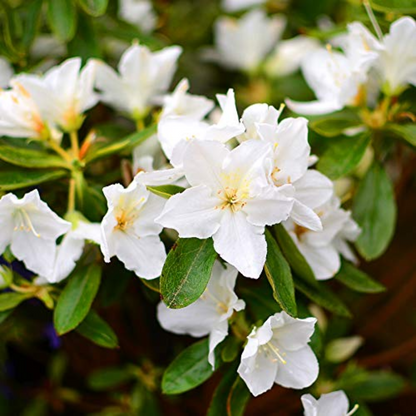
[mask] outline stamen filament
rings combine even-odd
[[[383,42],[383,34],[374,14],[374,13],[368,0],[363,0],[363,4],[365,8],[371,22],[379,40]]]
[[[346,416],[350,416],[354,414],[359,408],[359,406],[360,405],[356,404],[351,411],[346,414]]]
[[[282,363],[283,364],[287,364],[287,362],[282,356],[279,352],[278,348],[277,348],[270,342],[266,344],[277,357]]]

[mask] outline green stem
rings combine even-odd
[[[75,209],[75,189],[76,183],[74,178],[71,178],[69,182],[68,201],[68,213],[70,213],[74,211]]]
[[[70,154],[66,151],[52,139],[48,139],[47,142],[50,148],[56,152],[58,154],[66,161],[71,164],[72,164],[72,158]]]
[[[74,156],[78,159],[79,159],[79,155],[80,149],[79,151],[78,132],[75,130],[74,130],[69,133],[70,137],[71,145]]]

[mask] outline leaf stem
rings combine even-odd
[[[143,119],[144,118],[138,118],[136,121],[136,128],[139,133],[141,131],[144,130],[145,126]]]
[[[75,191],[76,183],[74,178],[71,178],[69,182],[68,201],[68,213],[70,213],[74,211],[75,209]]]
[[[77,130],[73,130],[69,133],[70,137],[71,145],[74,155],[78,160],[80,151],[79,147],[78,134]]]
[[[47,140],[49,147],[62,157],[64,160],[71,164],[72,164],[72,158],[70,154],[66,151],[52,139],[51,138]]]

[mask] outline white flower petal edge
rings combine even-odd
[[[310,386],[317,378],[319,371],[318,361],[308,344],[313,333],[316,320],[315,318],[297,319],[291,317],[283,311],[268,318],[262,326],[254,329],[248,337],[248,341],[242,354],[238,373],[254,396],[257,396],[272,388],[274,383],[290,388],[300,389]]]
[[[22,199],[18,199],[15,195],[11,193],[7,194],[0,199],[0,221],[2,225],[2,231],[0,239],[0,251],[2,254],[9,244],[13,255],[19,260],[23,261],[26,267],[30,270],[40,275],[51,275],[53,271],[56,249],[56,239],[67,232],[71,228],[71,224],[57,216],[40,197],[38,191],[34,190],[26,194]]]
[[[158,235],[163,227],[155,223],[154,218],[159,215],[163,208],[164,200],[150,193],[144,185],[135,180],[126,188],[119,184],[112,185],[105,187],[103,191],[108,203],[108,211],[101,223],[101,248],[105,261],[109,262],[111,257],[116,256],[122,261],[127,269],[133,271],[140,277],[147,279],[153,279],[160,275],[166,256],[165,248]]]
[[[291,220],[285,222],[284,225],[295,243],[310,265],[315,275],[318,280],[324,280],[332,278],[338,271],[341,265],[340,254],[342,254],[347,260],[356,261],[356,257],[347,242],[354,242],[358,237],[360,233],[359,227],[351,217],[351,213],[340,208],[340,202],[337,197],[333,196],[328,202],[313,209],[322,221],[322,229],[315,231],[306,228],[301,224],[297,225]],[[310,196],[304,195],[305,200],[308,200]]]
[[[214,369],[215,361],[214,353],[216,346],[224,340],[228,333],[228,320],[235,311],[239,311],[245,309],[245,303],[237,297],[234,291],[238,271],[230,265],[223,266],[218,261],[214,265],[211,277],[206,289],[202,296],[194,303],[182,309],[169,309],[163,302],[159,303],[157,310],[157,317],[161,326],[166,330],[178,334],[188,334],[195,337],[200,337],[209,335],[209,353],[208,360]]]
[[[166,227],[176,229],[181,237],[213,238],[215,248],[222,258],[234,266],[246,277],[259,278],[264,264],[267,250],[264,234],[264,226],[275,224],[287,219],[292,208],[294,188],[290,185],[278,188],[271,188],[267,179],[264,165],[266,158],[270,156],[270,145],[258,140],[251,140],[243,143],[231,151],[221,143],[210,141],[191,141],[185,151],[183,165],[185,176],[192,187],[169,199],[162,213],[155,221]]]
[[[313,396],[309,394],[301,396],[302,404],[304,408],[304,416],[351,416],[359,408],[356,406],[348,413],[349,402],[347,397],[343,390],[327,393],[329,394],[323,394],[317,401]]]

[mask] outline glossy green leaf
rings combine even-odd
[[[231,362],[235,360],[241,353],[242,345],[242,341],[239,339],[233,336],[229,336],[224,340],[223,345],[221,351],[221,358],[223,362]]]
[[[227,400],[227,416],[243,416],[244,414],[245,408],[251,396],[250,392],[247,387],[243,380],[238,376],[234,382],[230,390]]]
[[[48,0],[48,14],[47,12],[48,22],[50,27],[57,37],[63,41],[68,41],[74,37],[76,29],[76,9],[75,4],[73,0]]]
[[[414,123],[412,124],[405,124],[401,125],[397,124],[391,124],[387,125],[386,129],[391,132],[395,134],[397,136],[403,139],[413,146],[416,146],[416,124]]]
[[[156,195],[157,195],[166,199],[169,199],[171,196],[184,191],[186,189],[182,187],[175,185],[165,185],[161,186],[147,186],[148,190]]]
[[[347,307],[328,287],[326,282],[319,282],[317,286],[313,287],[309,285],[300,279],[295,279],[295,287],[306,296],[315,303],[321,306],[331,312],[340,316],[347,317],[352,317],[351,313]]]
[[[365,259],[370,260],[377,258],[385,252],[393,236],[396,222],[396,206],[394,195],[393,187],[390,179],[381,165],[375,162],[369,170],[359,185],[353,204],[353,216],[360,226],[362,231],[356,243],[356,247],[360,253]]]
[[[296,317],[297,313],[297,308],[296,304],[294,283],[289,265],[282,253],[276,241],[270,232],[267,229],[265,234],[267,243],[267,256],[264,270],[273,291],[273,296],[282,308],[284,310],[290,315]]]
[[[170,394],[168,395],[179,394],[188,391],[198,386],[207,380],[213,373],[212,367],[208,362],[208,354],[209,350],[208,343],[208,339],[203,340],[193,344],[176,357],[174,361],[170,364],[163,375],[162,384],[162,390],[164,394]]]
[[[238,376],[237,371],[237,366],[233,365],[227,371],[223,376],[214,393],[208,409],[207,416],[227,416],[227,404],[230,391],[232,387]]]
[[[375,10],[387,13],[391,12],[400,13],[416,14],[416,0],[370,0],[371,5]]]
[[[363,123],[361,121],[354,113],[348,112],[340,112],[334,114],[323,117],[310,122],[309,125],[310,128],[319,134],[325,137],[336,137],[342,135],[346,129],[356,127]]]
[[[62,159],[61,157],[37,150],[29,149],[28,148],[11,146],[4,144],[0,144],[0,159],[11,164],[28,168],[70,168],[67,162]]]
[[[386,289],[383,285],[373,279],[365,273],[355,267],[350,263],[344,260],[343,259],[341,268],[334,278],[342,283],[348,287],[358,292],[367,293],[377,293],[385,291]]]
[[[337,179],[351,172],[359,163],[363,157],[367,147],[370,142],[370,137],[368,133],[364,133],[353,137],[348,137],[334,138],[329,144],[327,149],[320,158],[317,165],[318,170],[333,180]]]
[[[97,313],[91,310],[81,324],[77,327],[76,331],[89,340],[98,345],[104,348],[114,349],[118,347],[118,339],[116,335],[112,329]]]
[[[54,313],[54,323],[57,334],[62,335],[76,328],[86,317],[90,310],[93,301],[97,293],[100,284],[101,276],[101,266],[93,263],[86,268],[82,267],[78,268],[70,277],[68,282],[61,294],[58,300]]]
[[[367,372],[363,373],[358,377],[350,379],[349,383],[343,384],[341,386],[349,396],[353,397],[359,400],[372,401],[379,401],[394,397],[401,393],[401,392],[405,386],[405,382],[403,378],[397,374],[387,371],[382,370],[382,371]]]
[[[15,170],[0,171],[0,191],[7,191],[29,187],[40,184],[40,183],[47,182],[59,179],[68,175],[68,172],[64,170],[53,170],[49,171],[45,170],[21,170],[13,169]]]
[[[128,369],[119,367],[109,367],[97,370],[91,374],[88,378],[88,385],[92,390],[99,391],[103,391],[115,388],[120,386],[131,380],[134,376]]]
[[[122,139],[116,140],[102,144],[103,143],[98,143],[95,145],[91,146],[91,148],[88,152],[85,159],[87,163],[106,157],[125,151],[131,151],[132,149],[146,140],[156,133],[157,129],[157,125],[153,125],[139,132],[134,133]]]
[[[92,16],[97,17],[103,15],[106,11],[108,4],[109,0],[79,0],[79,3],[84,11]]]
[[[30,298],[33,296],[32,295],[25,293],[9,292],[5,292],[7,293],[1,293],[0,296],[0,312],[2,312],[7,311],[16,307],[25,300]]]
[[[313,272],[311,268],[302,254],[301,254],[296,245],[284,227],[280,224],[273,226],[273,232],[281,250],[283,254],[293,270],[299,277],[303,279],[312,286],[315,286],[317,283]]]
[[[186,239],[179,239],[172,248],[169,253],[163,268],[160,283],[160,287],[163,300],[169,308],[177,309],[185,307],[196,301],[203,293],[209,281],[214,263],[217,255],[214,249],[212,239],[201,240],[196,238],[190,238]]]

